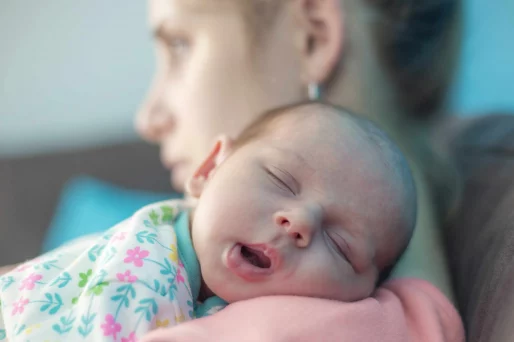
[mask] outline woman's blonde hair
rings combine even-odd
[[[454,25],[459,6],[459,0],[355,0],[363,3],[367,8],[377,14],[371,29],[379,59],[395,89],[395,100],[404,112],[413,117],[427,119],[435,114],[445,99],[457,50],[453,33],[457,32]],[[273,25],[280,10],[287,0],[231,0],[242,10],[253,42],[257,46]]]
[[[384,69],[394,89],[393,95],[404,116],[404,127],[410,127],[405,122],[412,121],[422,125],[424,121],[435,118],[445,100],[458,50],[458,25],[459,0],[352,0],[365,6],[359,6],[374,13],[371,30],[379,61]],[[457,176],[450,162],[432,149],[426,137],[414,137],[416,132],[405,132],[404,138],[417,140],[415,151],[410,152],[422,167],[432,186],[443,218],[455,204],[458,197]],[[273,25],[281,8],[287,0],[231,0],[236,2],[243,12],[253,44],[258,48]],[[343,5],[350,0],[341,0]]]

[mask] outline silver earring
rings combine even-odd
[[[314,100],[312,101],[319,100],[321,96],[321,91],[320,87],[318,83],[313,82],[308,84],[308,96],[309,100]]]

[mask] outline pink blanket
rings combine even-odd
[[[141,342],[212,341],[236,342],[247,341],[328,341],[349,342],[374,341],[391,342],[414,341],[434,341],[461,342],[465,340],[462,322],[455,308],[437,288],[425,281],[417,279],[397,279],[389,282],[375,292],[375,296],[358,302],[348,303],[310,298],[285,296],[263,297],[232,304],[220,312],[212,316],[196,320],[171,328],[156,330],[146,336]]]

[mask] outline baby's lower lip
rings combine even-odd
[[[269,249],[265,249],[261,246],[262,250],[266,250],[266,254],[269,256],[272,261],[271,267],[267,268],[261,268],[252,264],[242,256],[241,249],[243,245],[238,243],[231,248],[226,255],[225,260],[226,267],[236,275],[243,279],[247,281],[254,282],[262,281],[263,280],[272,274],[275,267],[274,262],[275,257],[274,256],[275,252]]]

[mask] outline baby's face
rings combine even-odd
[[[238,149],[220,165],[201,193],[193,219],[192,236],[206,286],[217,295],[230,302],[266,295],[299,295],[350,301],[358,300],[370,295],[374,289],[378,274],[379,262],[377,252],[379,241],[377,232],[380,227],[391,223],[393,211],[397,210],[394,187],[383,171],[376,151],[355,127],[347,120],[330,115],[298,117],[287,115],[274,123],[278,127],[265,138],[258,139]]]

